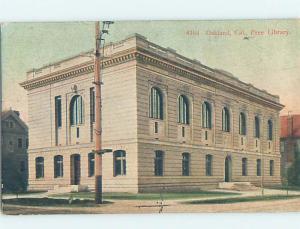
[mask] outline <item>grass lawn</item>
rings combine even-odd
[[[205,191],[200,191],[196,192],[183,192],[161,193],[163,194],[157,193],[141,193],[137,194],[127,193],[103,193],[103,199],[116,200],[161,200],[161,198],[164,200],[180,199],[199,198],[210,197],[225,196],[239,195],[238,193],[230,192]],[[86,199],[94,199],[94,195],[96,195],[92,192],[79,192],[79,193],[57,194],[52,195],[51,197],[69,198],[71,197],[77,199],[75,198]]]
[[[291,191],[300,191],[300,186],[288,186],[288,188],[285,186],[284,185],[280,186],[270,187],[270,189],[274,189],[285,190],[289,189],[287,190]]]
[[[230,198],[218,199],[201,200],[189,201],[185,202],[185,204],[228,204],[244,202],[266,201],[279,200],[284,200],[289,199],[300,198],[300,195],[287,196],[283,195],[273,195],[271,196],[261,196],[243,197]]]
[[[2,200],[3,204],[6,205],[6,204],[13,205],[33,206],[45,206],[49,207],[53,206],[58,207],[87,207],[96,206],[93,200],[83,200],[75,199],[71,201],[67,199],[44,198],[43,198],[15,198],[11,199],[6,199]],[[111,202],[105,201],[104,200],[104,204],[107,204]]]

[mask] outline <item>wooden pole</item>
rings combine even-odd
[[[94,69],[95,99],[95,125],[94,129],[95,135],[95,203],[98,204],[102,204],[102,165],[101,140],[102,136],[101,117],[101,79],[100,50],[101,35],[100,32],[100,22],[98,21],[99,22],[95,22],[95,35],[96,45],[95,58]]]

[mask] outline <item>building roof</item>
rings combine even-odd
[[[14,110],[10,109],[9,110],[5,110],[1,112],[1,121],[3,121],[9,117],[13,117],[20,125],[21,126],[27,131],[28,129],[28,127],[25,122],[21,119],[19,115],[20,115],[19,111]]]
[[[144,36],[138,34],[134,34],[118,42],[106,44],[103,51],[105,57],[103,61],[103,68],[126,62],[134,59],[173,71],[187,78],[198,81],[202,84],[214,85],[227,91],[234,92],[240,96],[245,96],[246,98],[253,99],[266,105],[271,106],[280,111],[284,106],[279,101],[279,96],[271,94],[264,90],[259,89],[250,84],[244,83],[230,73],[223,70],[210,68],[197,60],[193,60],[179,54],[174,49],[162,47],[147,40]],[[38,69],[33,69],[27,73],[27,80],[19,84],[26,89],[29,90],[79,75],[93,72],[94,68],[93,51],[90,51],[50,64]]]
[[[300,114],[298,114],[289,116],[288,115],[282,116],[280,117],[281,127],[281,138],[292,137],[300,137]]]

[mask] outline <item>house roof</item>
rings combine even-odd
[[[282,116],[280,117],[281,127],[281,138],[292,137],[300,137],[300,114],[296,114],[296,115],[287,116]]]
[[[28,126],[26,124],[19,116],[19,111],[16,111],[11,109],[9,110],[5,110],[1,112],[1,121],[3,121],[9,117],[13,117],[24,129],[28,130]]]

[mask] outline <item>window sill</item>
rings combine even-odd
[[[86,124],[84,123],[80,124],[75,124],[69,126],[71,127],[77,127],[84,126]]]
[[[207,130],[212,130],[214,128],[202,127],[201,126],[202,129]]]
[[[185,127],[190,128],[190,124],[177,123],[178,125],[178,127]]]
[[[157,118],[149,117],[150,120],[159,121],[163,122],[165,120],[163,119]]]

